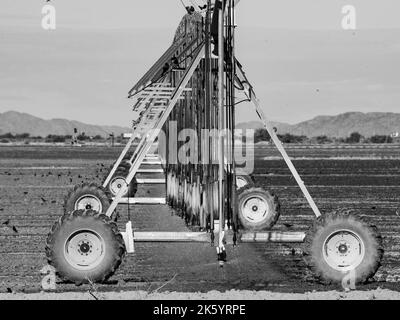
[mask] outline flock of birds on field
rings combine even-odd
[[[70,170],[66,173],[54,173],[50,171],[46,173],[40,173],[34,172],[32,176],[37,177],[44,178],[48,177],[57,176],[58,179],[60,179],[64,176],[66,176],[71,184],[73,184],[75,178],[80,179],[83,184],[85,178],[81,174],[75,175]],[[97,163],[97,167],[95,171],[95,177],[99,180],[103,178],[104,173],[106,172],[104,163]],[[9,218],[5,222],[0,222],[0,226],[11,230],[15,233],[19,233],[17,226],[13,225]],[[49,202],[54,204],[58,201],[54,200],[48,201],[43,195],[40,199],[42,205],[46,204]],[[8,171],[4,171],[3,174],[9,176],[16,175]],[[30,193],[27,191],[23,191],[24,196],[26,196]],[[15,176],[14,181],[18,181],[21,179]],[[0,208],[0,212],[4,212],[4,208]]]

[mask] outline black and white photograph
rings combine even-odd
[[[245,317],[258,313],[249,305],[250,301],[293,300],[400,300],[400,2],[396,0],[145,0],[0,0],[0,301],[29,300],[112,300],[149,301],[144,318]]]

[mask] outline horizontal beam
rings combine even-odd
[[[162,184],[166,183],[166,180],[164,179],[143,179],[137,178],[136,181],[139,184]]]
[[[246,232],[238,236],[241,242],[297,242],[303,242],[305,237],[305,232]]]
[[[206,232],[150,232],[138,231],[134,233],[134,241],[141,242],[206,242],[206,243],[210,242],[210,233]],[[294,243],[303,242],[305,237],[305,232],[288,232],[270,231],[268,232],[244,232],[238,234],[238,242],[246,243],[257,242],[277,242]],[[232,237],[226,237],[227,244],[232,244]]]
[[[144,161],[143,160],[142,165],[144,164],[149,165],[160,165],[163,163],[159,160],[155,161],[156,160],[146,160],[148,161]]]
[[[145,197],[133,197],[131,198],[121,198],[121,201],[120,199],[119,204],[166,204],[166,200],[165,198]]]
[[[164,173],[164,170],[162,169],[141,169],[143,168],[139,169],[138,168],[137,173]]]

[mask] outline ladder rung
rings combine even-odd
[[[141,92],[156,92],[165,93],[169,93],[175,90],[177,88],[173,87],[166,87],[162,88],[154,87],[149,87],[145,89]],[[183,91],[192,91],[192,88],[184,88]]]
[[[167,82],[155,82],[157,83],[153,83],[153,85],[163,87],[170,87],[171,85],[171,83]]]
[[[144,92],[139,96],[149,96],[149,95],[154,99],[163,98],[167,98],[171,96],[171,92]]]

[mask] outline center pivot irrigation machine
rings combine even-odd
[[[344,210],[321,214],[273,129],[265,117],[256,95],[235,54],[235,8],[239,0],[209,1],[191,1],[175,35],[172,45],[129,92],[129,98],[133,99],[133,111],[136,115],[132,135],[102,185],[88,184],[77,185],[66,197],[64,214],[53,226],[46,242],[46,253],[49,263],[54,266],[60,277],[77,283],[102,282],[112,275],[120,264],[125,254],[134,252],[134,242],[152,241],[157,242],[209,242],[216,247],[218,260],[222,266],[227,259],[225,245],[249,242],[305,242],[305,257],[316,276],[325,282],[341,282],[346,274],[353,273],[355,283],[364,282],[376,273],[383,255],[382,240],[375,227],[368,224],[359,217]],[[277,197],[262,188],[256,186],[250,177],[238,172],[234,160],[235,146],[234,133],[236,105],[243,100],[252,101],[256,111],[303,193],[316,217],[314,225],[307,234],[303,232],[279,232],[271,230],[280,216],[280,205]],[[192,232],[133,232],[132,221],[128,221],[125,232],[118,231],[116,209],[119,204],[135,204],[140,203],[157,203],[171,206],[185,221]],[[160,162],[166,178],[152,183],[166,183],[166,198],[142,199],[135,197],[139,180],[135,178],[142,164],[152,164]],[[177,147],[185,144],[171,133],[171,123],[179,130],[188,128],[197,133],[196,161],[184,163],[175,160]],[[161,130],[166,135],[165,154],[148,154]],[[225,134],[203,134],[213,130]]]

